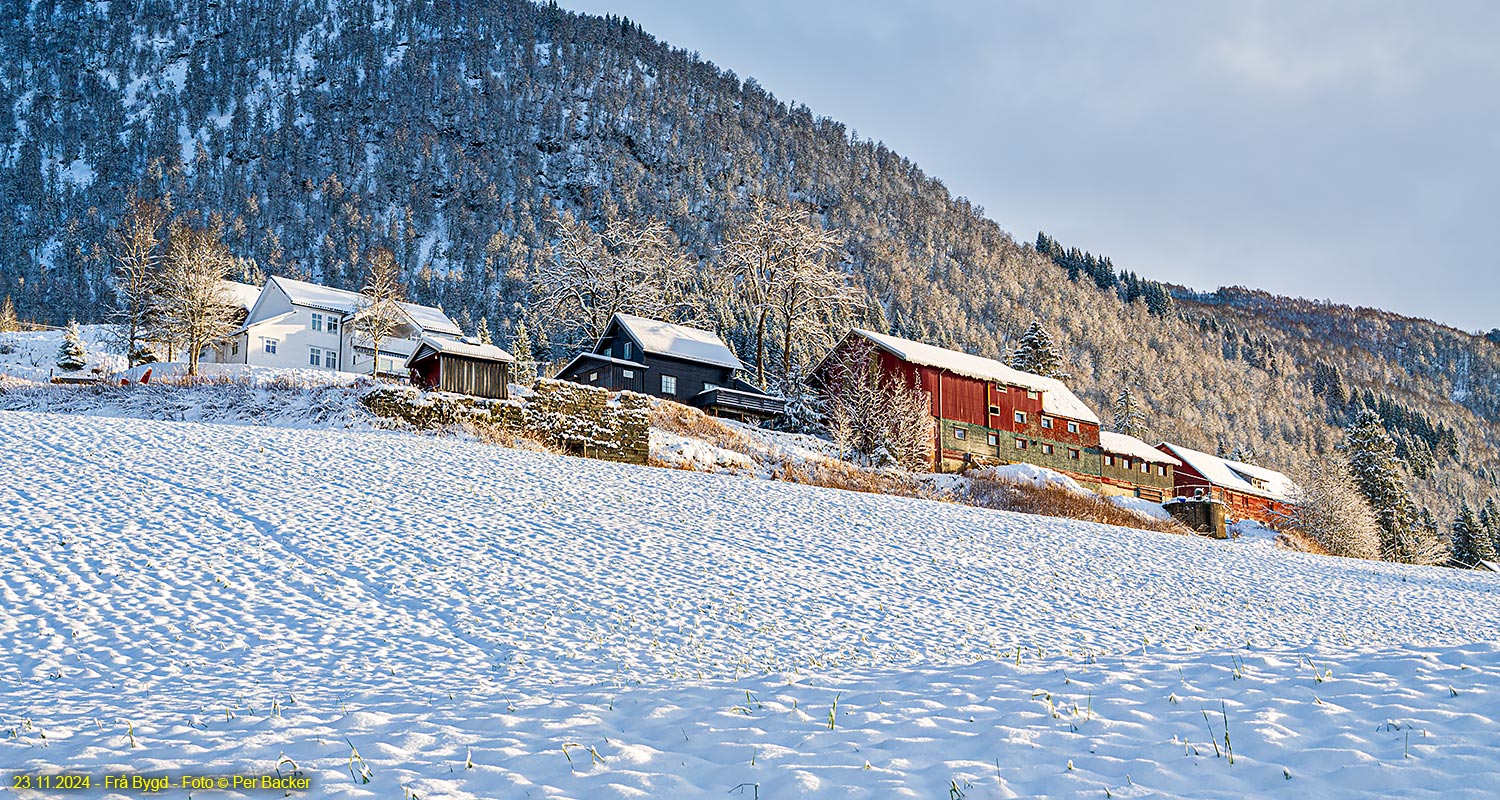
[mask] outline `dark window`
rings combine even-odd
[[[1081,460],[1081,454],[1080,450],[1071,448],[1068,451],[1068,455],[1069,459],[1074,460]]]
[[[1023,450],[1027,449],[1027,440],[1018,438],[1015,441],[1015,446],[1017,450]]]
[[[1053,429],[1053,421],[1051,417],[1042,416],[1041,419],[1041,424],[1042,428],[1047,429]]]

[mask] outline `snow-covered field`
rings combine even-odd
[[[49,771],[215,775],[301,768],[320,797],[789,797],[1234,796],[1491,795],[1497,767],[1500,597],[1498,576],[1315,557],[1274,549],[1266,539],[1215,542],[930,502],[553,456],[392,432],[307,430],[0,411],[0,775]]]

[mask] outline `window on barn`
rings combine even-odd
[[[1023,450],[1027,449],[1028,444],[1026,439],[1017,438],[1015,441],[1015,446],[1017,450]]]
[[[989,433],[987,436],[987,444],[990,446],[998,446],[998,435],[994,433]]]
[[[629,341],[625,341],[623,344],[623,359],[628,360],[632,359],[633,342]]]
[[[1077,422],[1068,421],[1066,428],[1068,433],[1075,434],[1079,433],[1079,426]]]
[[[1120,464],[1121,468],[1125,470],[1131,470],[1131,460],[1128,458],[1120,458]]]
[[[324,315],[320,313],[312,313],[310,325],[312,330],[316,332],[321,332],[323,329]]]
[[[962,440],[966,439],[967,430],[964,428],[956,426],[953,429],[953,435],[955,439]]]
[[[1044,443],[1042,446],[1042,452],[1045,454],[1050,455],[1054,453],[1054,447],[1052,444]]]
[[[1157,475],[1159,476],[1166,477],[1167,469],[1165,465],[1157,465]]]
[[[1027,390],[1027,397],[1030,399],[1037,399],[1039,396],[1039,392],[1035,390]]]
[[[669,375],[661,375],[661,390],[664,394],[675,395],[677,391],[677,377]]]
[[[1026,412],[1020,411],[1016,411],[1014,414],[1014,419],[1017,424],[1025,424],[1027,421],[1027,416]]]
[[[1045,429],[1053,429],[1053,421],[1051,417],[1042,416],[1041,419],[1041,427]]]
[[[989,414],[992,416],[998,416],[1001,414],[1001,410],[999,406],[991,405],[989,408]]]
[[[1071,460],[1081,460],[1081,450],[1073,448],[1069,448],[1068,453],[1068,458]]]
[[[1113,456],[1107,454],[1103,456],[1103,461],[1105,466],[1114,466],[1115,460]]]
[[[1149,467],[1148,463],[1143,461],[1140,465],[1140,471],[1144,473],[1149,473]]]
[[[589,378],[590,383],[597,382],[598,381],[598,371],[590,373]]]
[[[634,377],[634,371],[627,369],[622,371],[622,377],[627,380],[632,380]]]

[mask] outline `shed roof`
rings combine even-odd
[[[1274,500],[1285,500],[1298,489],[1297,485],[1282,473],[1262,467],[1226,459],[1171,443],[1163,441],[1160,446],[1168,449],[1186,465],[1217,486]]]
[[[1098,424],[1100,418],[1060,380],[1017,370],[996,360],[863,329],[854,329],[851,333],[862,337],[906,362],[942,369],[963,376],[1003,384],[1019,386],[1042,393],[1043,409],[1047,414]]]
[[[429,336],[422,338],[418,346],[407,361],[407,366],[431,353],[439,353],[497,362],[514,362],[515,358],[508,352],[492,344],[483,344],[474,340],[463,340]]]
[[[617,323],[639,344],[643,351],[741,371],[746,368],[718,335],[709,331],[628,314],[615,313],[611,321]]]
[[[1153,463],[1161,463],[1177,466],[1181,464],[1180,460],[1155,448],[1138,438],[1114,432],[1100,431],[1100,447],[1110,453],[1125,455]]]

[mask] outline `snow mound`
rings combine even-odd
[[[1108,496],[1107,500],[1119,507],[1136,513],[1146,518],[1165,521],[1171,519],[1171,515],[1161,504],[1140,498],[1127,496]]]
[[[1074,479],[1060,472],[1030,464],[1011,464],[1002,466],[986,467],[972,471],[968,474],[974,478],[989,479],[1029,484],[1040,487],[1055,486],[1079,494],[1093,494],[1089,490],[1084,488]]]

